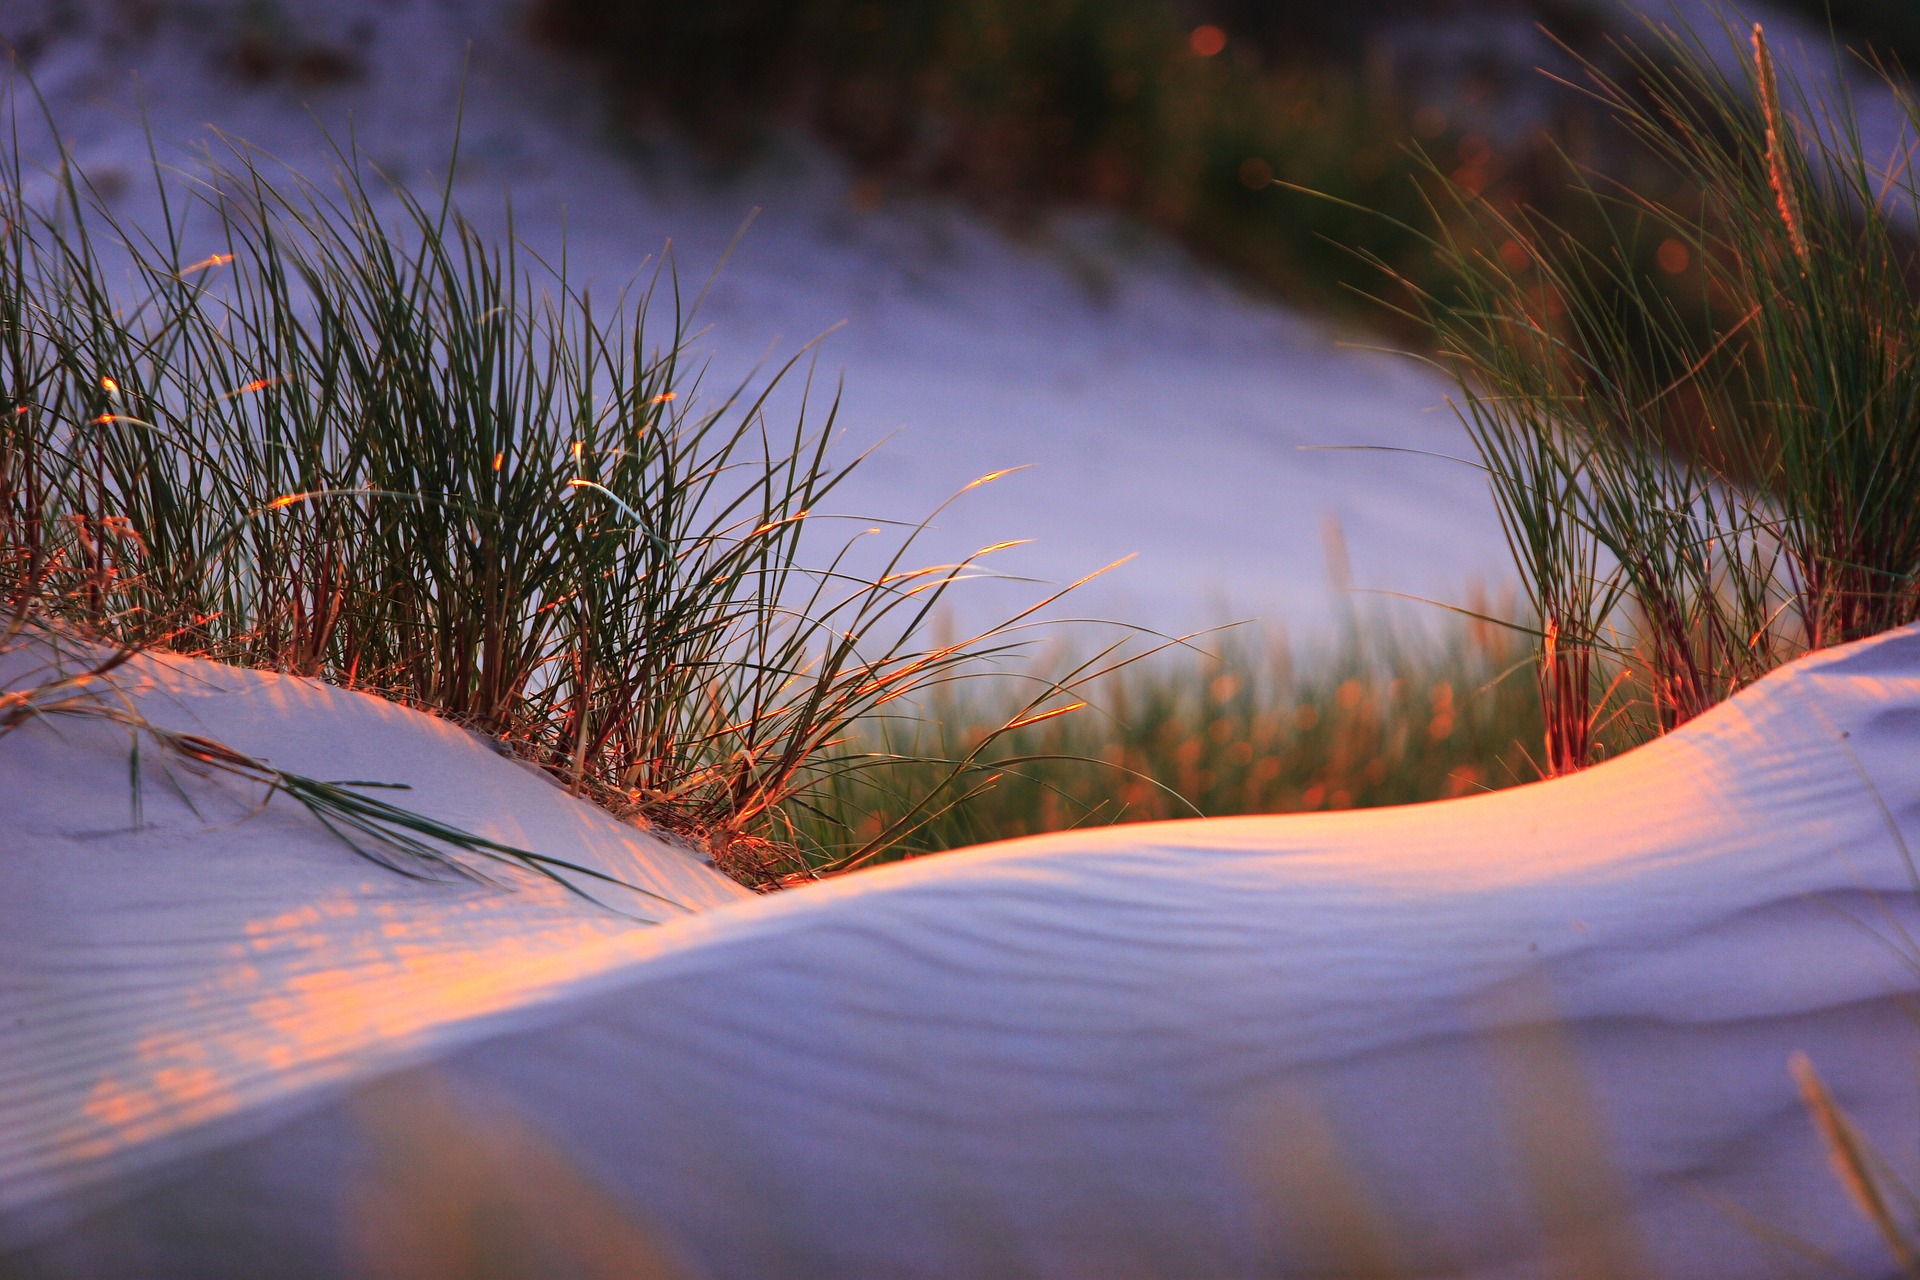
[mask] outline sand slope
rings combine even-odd
[[[1902,1165],[1920,1133],[1909,1002],[1916,891],[1893,825],[1920,836],[1920,628],[1797,663],[1667,739],[1581,776],[1484,797],[1370,813],[1162,824],[1012,841],[634,930],[536,888],[495,896],[384,879],[273,814],[207,835],[171,815],[137,837],[115,832],[126,787],[102,743],[0,742],[0,784],[16,823],[4,867],[3,1229],[57,1274],[248,1275],[243,1239],[269,1239],[286,1274],[354,1274],[356,1189],[384,1138],[347,1085],[429,1058],[434,1080],[485,1113],[517,1115],[572,1168],[715,1276],[1227,1276],[1296,1273],[1311,1260],[1313,1196],[1330,1176],[1301,1119],[1317,1116],[1340,1165],[1380,1203],[1420,1273],[1538,1275],[1544,1255],[1534,1189],[1555,1186],[1562,1213],[1608,1215],[1609,1195],[1580,1168],[1529,1167],[1515,1129],[1567,1149],[1598,1126],[1655,1274],[1700,1277],[1769,1274],[1784,1256],[1752,1224],[1799,1237],[1871,1272],[1882,1255],[1833,1180],[1786,1070],[1790,1052],[1807,1051],[1874,1139]],[[292,761],[341,751],[344,765],[475,784],[420,793],[489,829],[595,842],[697,906],[733,896],[698,868],[599,821],[544,784],[426,720],[302,683],[175,667],[155,677],[185,701],[189,673],[242,691],[191,702],[197,714]],[[1546,1020],[1579,1062],[1577,1083],[1523,1029]]]
[[[499,888],[413,881],[364,861],[286,798],[259,809],[259,791],[176,771],[177,793],[151,746],[144,753],[141,826],[133,826],[127,735],[107,726],[50,720],[0,738],[0,1211],[62,1194],[196,1146],[196,1126],[442,1045],[457,1023],[539,999],[649,950],[655,931],[523,872],[495,872]],[[119,684],[155,724],[203,734],[307,776],[410,784],[383,797],[494,840],[585,865],[682,905],[608,892],[626,913],[662,920],[752,896],[690,853],[621,823],[445,721],[314,682],[181,659],[139,659]],[[15,669],[30,659],[19,651],[0,660]]]

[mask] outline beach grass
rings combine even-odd
[[[513,239],[492,243],[461,218],[446,189],[419,197],[346,148],[323,182],[289,172],[241,145],[185,174],[154,161],[158,226],[121,225],[69,155],[47,174],[24,167],[19,103],[0,196],[0,596],[12,621],[129,649],[153,646],[328,680],[444,716],[487,735],[619,813],[706,840],[724,865],[730,844],[792,829],[780,813],[812,785],[824,752],[864,716],[934,680],[954,680],[1016,642],[1001,629],[934,645],[923,633],[951,589],[980,570],[977,557],[927,568],[912,557],[920,528],[841,535],[825,516],[850,466],[831,455],[833,400],[809,390],[792,419],[776,424],[766,406],[776,387],[811,375],[803,353],[757,384],[709,390],[683,353],[696,308],[667,263],[618,296],[595,296]]]
[[[982,558],[924,567],[914,556],[920,531],[829,522],[837,488],[853,465],[832,452],[833,394],[814,389],[807,351],[751,385],[710,388],[685,353],[700,298],[663,262],[615,297],[591,292],[511,237],[494,243],[465,221],[445,188],[421,194],[388,179],[348,146],[313,180],[239,144],[185,172],[153,163],[157,225],[123,225],[69,155],[46,173],[27,168],[19,131],[38,126],[17,100],[0,207],[0,588],[10,625],[129,652],[150,646],[326,680],[437,714],[488,736],[619,815],[701,840],[725,870],[762,887],[977,840],[1071,825],[1210,813],[1283,811],[1420,800],[1534,776],[1517,756],[1510,664],[1463,632],[1436,645],[1354,621],[1342,643],[1305,657],[1266,637],[1202,641],[1133,665],[1153,644],[1137,639],[1072,663],[1048,657],[1030,610],[975,635],[934,637],[933,623]],[[798,381],[800,409],[778,424],[768,405]]]
[[[1920,606],[1916,395],[1913,192],[1869,163],[1846,101],[1821,101],[1775,70],[1757,33],[1741,74],[1723,75],[1683,36],[1588,67],[1589,89],[1671,173],[1650,195],[1566,162],[1571,217],[1497,198],[1415,149],[1425,226],[1385,214],[1433,263],[1417,277],[1362,245],[1354,256],[1405,289],[1397,313],[1424,326],[1458,396],[1516,560],[1523,596],[1510,607],[1470,606],[1431,627],[1355,612],[1336,643],[1297,651],[1267,632],[1202,637],[1141,661],[1142,644],[1067,662],[1030,639],[1031,612],[961,640],[929,639],[948,597],[981,563],[918,565],[915,529],[840,537],[824,516],[850,467],[832,453],[833,395],[814,390],[806,352],[755,383],[711,389],[685,352],[699,304],[666,262],[617,295],[593,294],[510,236],[494,243],[462,218],[447,189],[416,195],[348,149],[314,182],[240,145],[184,177],[154,163],[159,227],[121,226],[69,156],[49,175],[25,170],[17,134],[0,187],[0,563],[7,608],[88,637],[314,676],[440,714],[488,735],[619,814],[702,839],[730,872],[763,887],[981,840],[1104,822],[1402,804],[1564,773],[1674,728],[1796,654],[1912,620]],[[771,421],[778,388],[808,383],[789,421]]]
[[[1819,92],[1778,67],[1758,26],[1722,32],[1737,57],[1716,64],[1699,36],[1650,28],[1645,47],[1621,45],[1625,76],[1588,65],[1585,88],[1697,198],[1677,204],[1567,163],[1566,176],[1588,213],[1572,223],[1536,209],[1502,207],[1432,172],[1431,247],[1449,282],[1441,291],[1387,269],[1433,340],[1433,362],[1457,379],[1458,407],[1484,466],[1536,630],[1534,652],[1550,774],[1584,767],[1604,732],[1633,743],[1670,731],[1799,653],[1877,633],[1920,617],[1920,256],[1913,178],[1869,153],[1852,101],[1841,91]],[[1690,281],[1692,303],[1676,295],[1672,274]],[[1913,97],[1890,84],[1913,126]]]

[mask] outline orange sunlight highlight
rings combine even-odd
[[[1027,727],[1080,710],[1090,704],[1084,701],[1078,701],[1068,705],[1018,718],[1010,722],[1006,728],[1011,731]]]
[[[1761,24],[1755,22],[1752,33],[1760,104],[1764,121],[1769,184],[1775,196],[1779,213],[1794,251],[1804,267],[1809,257],[1809,248],[1802,230],[1787,152],[1791,140],[1779,99],[1775,70]]]
[[[182,278],[206,270],[231,263],[234,259],[232,254],[215,253],[202,260],[181,269],[175,278]]]
[[[1212,57],[1223,51],[1227,42],[1226,34],[1218,25],[1204,24],[1193,29],[1189,37],[1189,47],[1194,54],[1202,58]]]
[[[964,487],[960,492],[964,493],[993,482],[1008,475],[1027,469],[1026,465],[992,471],[974,480]]]
[[[760,536],[789,524],[800,522],[810,515],[810,510],[803,509],[779,520],[764,523],[756,527],[748,536],[753,537]]]
[[[247,923],[248,942],[236,948],[229,963],[184,997],[186,1004],[220,1006],[229,1014],[191,1037],[157,1024],[138,1039],[123,1070],[100,1077],[58,1140],[70,1160],[94,1159],[238,1110],[266,1077],[287,1071],[322,1081],[351,1073],[351,1052],[368,1045],[408,1043],[435,1026],[504,1008],[652,952],[656,945],[640,931],[619,930],[609,921],[553,915],[547,902],[543,926],[531,935],[487,937],[497,905],[481,900],[438,921],[406,919],[389,904],[351,896],[321,902],[320,909]]]

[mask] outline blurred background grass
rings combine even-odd
[[[1528,749],[1541,735],[1527,636],[1497,623],[1451,614],[1418,626],[1405,610],[1381,605],[1348,613],[1338,635],[1296,645],[1276,629],[1236,628],[1194,638],[1075,690],[1089,705],[989,739],[1015,709],[1013,696],[988,697],[985,682],[941,685],[917,705],[894,716],[869,719],[843,749],[887,762],[845,774],[811,798],[818,809],[798,845],[830,867],[848,833],[870,838],[925,789],[946,762],[974,756],[957,802],[884,854],[886,860],[998,839],[1118,822],[1359,808],[1467,796],[1540,776]],[[1064,654],[1036,666],[1042,678],[1072,665]]]
[[[1799,14],[1816,25],[1831,22],[1842,42],[1852,47],[1868,46],[1910,70],[1920,66],[1920,7],[1902,0],[1781,0],[1781,7]]]
[[[1574,218],[1557,152],[1644,189],[1666,179],[1580,95],[1550,91],[1538,68],[1574,76],[1575,62],[1555,41],[1611,66],[1606,40],[1631,24],[1570,0],[1390,0],[1346,6],[1274,5],[1232,0],[730,0],[694,6],[674,0],[541,0],[540,29],[599,63],[624,130],[668,128],[693,138],[720,162],[747,158],[784,127],[821,138],[856,169],[855,202],[876,203],[899,191],[955,195],[1017,224],[1063,206],[1105,206],[1146,222],[1257,287],[1379,329],[1393,319],[1358,299],[1380,284],[1372,259],[1414,279],[1437,281],[1415,234],[1428,209],[1419,181],[1428,161],[1459,184],[1503,202],[1526,202]],[[1296,193],[1284,183],[1325,193],[1333,202]]]

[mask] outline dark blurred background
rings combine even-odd
[[[1063,204],[1094,203],[1135,215],[1258,285],[1302,302],[1383,322],[1354,298],[1379,287],[1379,263],[1418,281],[1423,269],[1419,242],[1394,223],[1427,224],[1419,178],[1433,170],[1494,201],[1527,203],[1576,224],[1584,209],[1567,199],[1565,159],[1646,191],[1665,182],[1579,94],[1549,78],[1581,79],[1583,61],[1614,73],[1613,41],[1645,34],[1644,15],[1609,0],[1367,0],[1329,5],[1223,0],[538,0],[536,30],[598,64],[627,129],[671,128],[692,137],[720,163],[750,158],[774,130],[806,130],[842,153],[860,174],[855,200],[876,203],[899,191],[935,191],[966,199],[1014,223]],[[1920,59],[1920,5],[1910,0],[1834,0],[1831,28],[1848,47],[1893,62]],[[1751,14],[1819,38],[1829,28],[1826,0],[1790,0]],[[1716,10],[1648,3],[1646,13],[1712,26]],[[1386,215],[1360,218],[1343,201]],[[1312,199],[1275,180],[1335,198]],[[1649,244],[1647,270],[1661,269]]]

